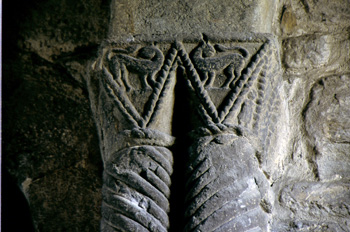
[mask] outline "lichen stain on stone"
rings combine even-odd
[[[292,32],[297,25],[297,21],[296,17],[294,13],[288,9],[286,9],[282,12],[281,23],[281,28],[284,33],[288,34]]]

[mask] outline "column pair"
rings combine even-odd
[[[184,204],[186,209],[184,215],[186,224],[182,231],[226,231],[268,231],[273,199],[269,195],[268,177],[260,167],[262,161],[274,147],[274,133],[279,105],[279,90],[281,81],[280,64],[274,39],[268,35],[256,33],[242,37],[231,35],[222,36],[201,34],[188,36],[171,36],[159,38],[154,36],[103,42],[98,57],[92,66],[88,83],[88,87],[92,109],[99,135],[101,152],[104,164],[101,231],[168,231],[171,226],[168,215],[172,207],[169,203],[171,193],[170,189],[173,169],[173,156],[172,147],[177,140],[172,135],[172,127],[182,127],[179,123],[173,125],[173,109],[175,97],[182,94],[175,91],[176,82],[187,82],[188,101],[192,108],[191,112],[184,112],[191,121],[192,130],[189,134],[191,141],[186,157],[186,181],[181,188],[186,192],[186,200],[175,204]]]

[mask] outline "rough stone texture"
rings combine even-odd
[[[349,31],[350,1],[295,1],[286,1],[282,7],[280,26],[277,30],[282,40],[282,64],[285,68],[286,100],[289,112],[288,121],[288,140],[281,140],[287,144],[280,160],[279,166],[282,171],[279,180],[274,181],[273,187],[276,196],[273,231],[349,231],[350,225],[349,202],[349,156],[350,152],[349,143],[349,69],[350,65],[349,52]]]
[[[138,41],[106,43],[101,46],[99,58],[92,64],[91,75],[87,77],[88,89],[92,108],[99,134],[101,150],[104,163],[104,179],[101,230],[106,231],[116,230],[165,231],[169,228],[169,220],[166,215],[169,211],[170,181],[169,176],[172,172],[172,153],[164,147],[172,145],[171,131],[174,79],[187,81],[192,94],[191,101],[197,113],[189,114],[189,118],[196,118],[197,123],[191,126],[198,131],[194,137],[197,141],[191,147],[189,162],[190,171],[188,179],[186,220],[189,221],[184,231],[201,230],[225,231],[230,228],[234,231],[244,231],[256,228],[266,231],[269,226],[269,217],[272,201],[268,195],[268,181],[259,165],[265,163],[267,155],[275,150],[269,146],[275,143],[274,130],[279,112],[281,77],[279,58],[274,41],[264,35],[244,36],[240,38],[202,35],[202,38],[190,37],[169,39],[163,42],[159,40],[146,42]],[[250,197],[242,199],[244,193]]]
[[[311,34],[319,32],[326,33],[334,33],[341,32],[344,28],[348,28],[350,16],[349,11],[349,0],[299,0],[290,0],[288,1],[282,1],[283,6],[281,10],[281,28],[284,36],[298,36],[307,34]]]
[[[100,217],[102,164],[98,146],[98,139],[90,111],[88,96],[83,84],[80,80],[81,70],[85,69],[85,61],[96,53],[97,47],[106,32],[106,25],[108,20],[109,4],[99,1],[22,1],[11,3],[7,1],[3,3],[4,11],[3,83],[2,87],[3,105],[3,132],[2,161],[4,166],[15,180],[29,203],[35,231],[98,231]],[[4,231],[31,231],[30,225],[22,225],[20,218],[12,219],[7,208],[3,208],[2,222]],[[18,207],[17,213],[11,216],[16,218],[21,207],[14,203],[18,201],[8,193],[9,199],[3,198],[2,201],[13,202],[9,207]],[[68,70],[79,70],[77,75]],[[7,186],[3,186],[3,191],[8,191]]]
[[[325,72],[334,73],[336,70],[349,71],[348,62],[349,64],[349,42],[347,33],[335,34],[330,35],[326,34],[319,34],[305,35],[295,38],[295,37],[284,39],[282,46],[284,51],[283,58],[283,62],[285,66],[287,75],[288,74],[298,75],[310,72],[314,75],[317,74],[321,74]]]
[[[350,224],[350,210],[349,166],[350,162],[349,157],[350,148],[349,143],[349,117],[350,81],[348,75],[341,75],[322,78],[312,87],[308,101],[303,113],[306,131],[307,145],[311,151],[305,158],[311,172],[312,178],[304,179],[299,179],[296,184],[294,179],[291,184],[285,185],[279,194],[279,201],[283,208],[288,209],[289,217],[294,219],[286,224],[298,231],[304,231],[308,230],[321,231],[348,231]],[[277,230],[289,227],[284,225]]]
[[[350,56],[350,0],[212,1],[79,1],[32,0],[13,3],[4,2],[4,21],[3,108],[3,165],[15,180],[28,201],[36,231],[99,231],[103,160],[112,159],[115,151],[122,152],[121,161],[135,150],[141,163],[123,161],[126,166],[114,161],[119,170],[135,170],[167,195],[168,178],[160,174],[166,182],[156,181],[152,175],[155,166],[147,162],[150,156],[145,153],[150,147],[166,151],[164,147],[172,144],[172,138],[160,133],[176,135],[178,141],[171,150],[174,155],[174,173],[171,179],[175,187],[170,187],[170,217],[157,215],[166,226],[170,219],[170,231],[182,231],[186,222],[189,228],[198,224],[194,218],[183,222],[182,217],[192,204],[184,203],[185,181],[192,175],[182,176],[185,169],[191,167],[191,161],[186,167],[184,160],[188,159],[188,146],[193,157],[209,157],[222,149],[224,164],[217,158],[212,164],[224,180],[227,175],[243,175],[244,173],[226,167],[224,163],[246,164],[249,168],[244,178],[248,190],[255,194],[245,202],[254,202],[254,209],[266,210],[260,213],[264,228],[270,231],[350,231],[350,172],[349,78]],[[260,149],[249,134],[235,134],[239,129],[222,136],[214,135],[205,143],[207,137],[202,132],[196,135],[201,143],[191,145],[186,135],[191,130],[205,125],[197,112],[198,100],[202,96],[192,92],[187,80],[192,75],[181,56],[177,58],[175,97],[168,99],[170,109],[175,104],[173,122],[169,121],[173,112],[166,110],[162,121],[158,119],[151,129],[159,132],[132,130],[131,124],[116,110],[109,111],[114,103],[108,99],[101,108],[114,114],[119,121],[105,115],[100,116],[108,119],[102,125],[118,125],[109,129],[108,141],[101,138],[101,127],[95,128],[96,117],[89,108],[92,99],[87,90],[85,79],[96,55],[107,51],[102,47],[127,49],[128,42],[136,44],[148,37],[150,41],[181,35],[190,35],[192,42],[185,43],[180,36],[191,62],[204,82],[203,86],[216,109],[226,92],[209,88],[225,85],[225,72],[215,71],[216,78],[211,82],[212,73],[195,55],[205,44],[209,49],[206,57],[231,54],[216,45],[227,45],[228,40],[219,42],[205,41],[202,34],[238,36],[244,32],[250,32],[247,38],[257,32],[273,33],[280,42],[276,47],[284,73],[280,91],[279,115],[271,145],[264,153],[255,153]],[[143,42],[141,47],[131,47],[114,61],[114,65],[131,57],[148,60],[152,57],[140,48],[153,45]],[[140,188],[148,185],[135,183],[132,189],[122,193],[126,198],[139,199],[139,208],[145,209],[150,201],[141,201]],[[231,123],[248,126],[251,105],[248,100]],[[140,97],[132,91],[127,95],[131,99],[140,98],[132,104],[140,111],[150,91]],[[164,45],[152,44],[161,49],[165,57],[171,46],[179,50],[175,42],[167,40]],[[209,228],[225,218],[223,214],[219,217],[214,216],[200,226]],[[227,199],[233,207],[240,200],[218,192],[219,200]],[[163,227],[139,217],[152,230]],[[239,57],[235,55],[231,64],[239,71]],[[251,176],[261,176],[261,185],[252,182]],[[105,153],[98,145],[99,140],[106,147],[113,152]],[[239,182],[231,182],[234,189],[244,191],[245,185],[235,187]],[[261,201],[265,189],[270,189],[267,201]],[[244,46],[250,54],[256,53],[254,46]],[[163,138],[169,139],[159,144],[149,141],[155,138],[158,142]],[[209,210],[197,211],[202,219]],[[231,149],[240,154],[231,160]],[[108,194],[104,194],[105,200],[115,202]],[[248,157],[245,163],[237,159],[242,156]],[[204,175],[194,187],[206,180]],[[130,85],[141,86],[137,80]],[[6,231],[16,230],[14,224]],[[130,207],[129,215],[136,216]],[[119,211],[124,207],[119,201]],[[112,43],[122,41],[124,45]],[[233,210],[222,210],[229,214]],[[251,93],[247,99],[256,96]],[[121,142],[113,144],[116,138]],[[221,231],[230,231],[231,227]],[[22,228],[16,231],[27,231]]]
[[[258,32],[270,32],[274,15],[268,13],[267,9],[273,9],[264,1],[254,1],[244,4],[238,2],[230,4],[222,3],[218,12],[216,2],[201,2],[201,7],[191,7],[195,2],[174,1],[170,3],[147,1],[113,1],[111,5],[111,20],[108,38],[100,47],[99,57],[92,65],[91,74],[86,77],[92,109],[99,134],[101,151],[104,163],[103,194],[101,231],[123,230],[128,231],[166,231],[169,227],[169,220],[166,215],[169,211],[170,181],[166,181],[171,173],[159,172],[172,163],[165,147],[161,152],[159,145],[167,147],[173,145],[163,140],[172,133],[172,118],[174,100],[174,81],[189,81],[189,88],[194,90],[189,100],[194,106],[197,115],[188,114],[189,121],[197,117],[197,124],[191,125],[195,130],[198,124],[204,130],[209,130],[225,141],[225,133],[236,135],[228,129],[239,125],[250,133],[256,133],[257,140],[261,140],[261,144],[252,138],[247,139],[238,132],[238,142],[232,147],[225,143],[220,153],[215,153],[216,147],[199,143],[198,149],[203,148],[203,153],[190,152],[189,156],[202,157],[188,164],[194,169],[208,166],[215,174],[210,172],[200,175],[195,171],[188,177],[193,180],[193,189],[187,189],[188,200],[185,204],[188,223],[184,231],[230,230],[239,231],[259,228],[265,232],[269,226],[269,217],[265,211],[270,211],[271,199],[267,199],[268,182],[258,164],[265,163],[273,135],[278,107],[281,77],[279,56],[273,41]],[[240,170],[240,162],[247,167],[246,172],[232,172],[231,168]],[[240,199],[241,194],[253,195],[245,200]],[[228,20],[236,21],[240,19],[245,23],[235,24]],[[199,133],[195,139],[201,140],[205,134]],[[202,164],[202,159],[210,160],[209,164]],[[232,165],[224,166],[232,158]],[[250,143],[259,144],[250,149]],[[227,24],[232,25],[231,30],[227,30]],[[238,151],[246,146],[248,151]],[[232,197],[237,200],[228,204]],[[237,32],[244,33],[237,37]],[[234,148],[237,152],[229,152]],[[229,192],[237,187],[235,192]]]
[[[123,39],[132,40],[134,36],[143,36],[175,34],[184,34],[188,35],[193,34],[204,33],[215,34],[213,33],[253,32],[268,33],[272,31],[272,22],[276,16],[275,11],[278,5],[275,0],[270,1],[264,0],[236,1],[205,0],[197,1],[189,0],[161,1],[153,0],[149,1],[141,0],[132,1],[122,0],[114,0],[111,9],[111,21],[109,31],[109,38],[117,40]]]
[[[320,180],[331,181],[341,179],[348,179],[350,168],[350,158],[348,153],[350,150],[350,144],[348,143],[350,139],[350,111],[350,75],[341,75],[339,76],[332,76],[323,78],[311,88],[310,100],[305,111],[305,122],[306,130],[310,138],[311,143],[315,145],[314,150],[316,156],[315,161],[317,165],[317,175]]]
[[[12,175],[16,176],[19,185],[32,206],[32,217],[37,222],[36,227],[41,230],[55,226],[64,218],[69,219],[71,214],[77,214],[76,220],[81,221],[82,225],[91,218],[98,217],[99,194],[95,191],[101,183],[99,179],[100,162],[96,139],[96,133],[90,116],[87,98],[82,89],[69,75],[65,74],[63,69],[32,55],[25,55],[21,58],[27,63],[20,63],[21,70],[17,72],[15,68],[7,66],[4,73],[10,73],[19,79],[19,83],[4,107],[10,110],[4,114],[4,130],[8,131],[3,137],[6,146],[4,150],[4,163]],[[62,228],[76,228],[75,222],[64,224]],[[74,204],[78,198],[82,198],[78,204]],[[86,201],[92,202],[89,206],[84,203]],[[91,174],[97,177],[91,179]]]
[[[187,207],[185,215],[187,223],[184,231],[241,231],[258,230],[267,231],[269,226],[272,203],[269,193],[268,181],[261,167],[266,160],[266,154],[273,152],[269,148],[273,139],[274,126],[277,122],[273,112],[279,112],[279,87],[281,83],[278,58],[272,41],[255,38],[248,42],[243,40],[229,45],[219,41],[203,42],[192,51],[192,57],[187,57],[181,49],[180,53],[192,91],[196,96],[193,100],[198,110],[197,116],[202,123],[196,128],[197,132],[192,134],[194,141],[189,150],[186,206]],[[218,52],[220,48],[235,48],[227,54]],[[218,48],[211,53],[207,51],[214,47]],[[231,63],[224,65],[227,57]],[[234,72],[227,71],[232,65]],[[199,51],[203,56],[198,56]],[[192,65],[188,58],[192,61]]]
[[[117,46],[109,43],[101,46],[99,57],[92,65],[92,69],[86,80],[89,93],[91,106],[99,136],[101,153],[104,165],[103,180],[103,186],[102,217],[100,231],[167,231],[169,227],[169,219],[167,214],[170,210],[169,200],[173,158],[172,152],[167,147],[174,145],[174,139],[171,135],[172,128],[172,117],[174,101],[174,88],[175,84],[176,50],[167,44],[127,44]]]
[[[184,231],[248,231],[252,229],[259,229],[267,232],[269,219],[270,205],[266,192],[268,190],[266,177],[263,174],[259,167],[259,163],[256,157],[257,151],[246,136],[238,136],[231,132],[230,134],[221,134],[210,136],[204,136],[194,143],[190,150],[189,177],[186,184],[188,189],[186,201],[187,209],[185,215],[187,223]],[[260,205],[266,203],[266,209]]]

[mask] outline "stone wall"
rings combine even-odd
[[[273,34],[276,53],[281,65],[280,110],[276,121],[275,146],[260,159],[258,165],[250,175],[259,176],[262,172],[269,189],[268,224],[269,231],[350,231],[350,39],[350,0],[324,0],[236,1],[230,5],[225,1],[178,1],[182,4],[166,3],[159,1],[120,1],[115,5],[107,0],[61,0],[31,0],[12,3],[4,2],[3,65],[3,134],[2,157],[4,175],[19,186],[29,204],[30,214],[22,217],[31,217],[35,231],[98,231],[100,226],[102,174],[103,168],[98,130],[95,126],[96,118],[90,108],[89,89],[85,80],[89,74],[92,60],[97,59],[102,41],[106,39],[119,40],[134,38],[141,34],[148,38],[154,34],[190,34],[203,33],[214,34],[218,31],[237,36],[244,32],[265,33]],[[201,154],[199,147],[190,146],[184,135],[197,126],[197,118],[188,119],[194,105],[187,104],[192,96],[184,91],[182,80],[178,79],[175,88],[175,102],[172,125],[172,135],[177,138],[177,143],[170,148],[174,156],[174,162],[170,202],[170,231],[181,231],[184,225],[183,218],[185,208],[182,182],[188,178],[181,172],[187,165],[182,161],[187,158],[188,148]],[[18,210],[15,202],[21,201],[4,184],[1,189],[8,198],[3,197],[3,218],[10,211],[15,215],[2,222],[7,231],[22,231]],[[225,149],[220,145],[210,145],[204,153],[209,153],[213,150],[242,148],[247,154],[257,147],[239,145],[243,140]],[[185,49],[190,50],[196,46],[184,43]],[[165,126],[164,132],[170,133],[170,129]],[[163,50],[170,49],[165,44]],[[176,51],[182,50],[175,46]]]
[[[286,101],[289,113],[288,120],[289,125],[287,146],[279,167],[282,173],[274,188],[278,198],[276,212],[281,221],[277,227],[276,231],[286,231],[289,227],[293,231],[349,231],[349,199],[349,156],[350,152],[349,135],[349,57],[349,1],[291,1],[285,3],[281,10],[281,19],[278,33],[281,40],[281,52],[286,92]]]

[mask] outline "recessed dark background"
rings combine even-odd
[[[7,111],[6,102],[13,91],[12,85],[16,80],[10,80],[4,76],[4,67],[17,57],[18,53],[17,42],[19,38],[19,29],[21,21],[25,19],[29,9],[40,2],[31,0],[25,1],[10,1],[6,0],[2,2],[2,87],[1,91],[2,95],[2,116]],[[4,166],[4,161],[2,158],[1,191],[1,231],[8,232],[28,231],[29,232],[34,231],[31,215],[29,209],[28,203],[19,188],[15,179],[7,171]],[[7,131],[2,129],[2,157],[4,154],[4,148],[6,145],[7,135]],[[7,123],[6,118],[2,120],[2,128]]]

